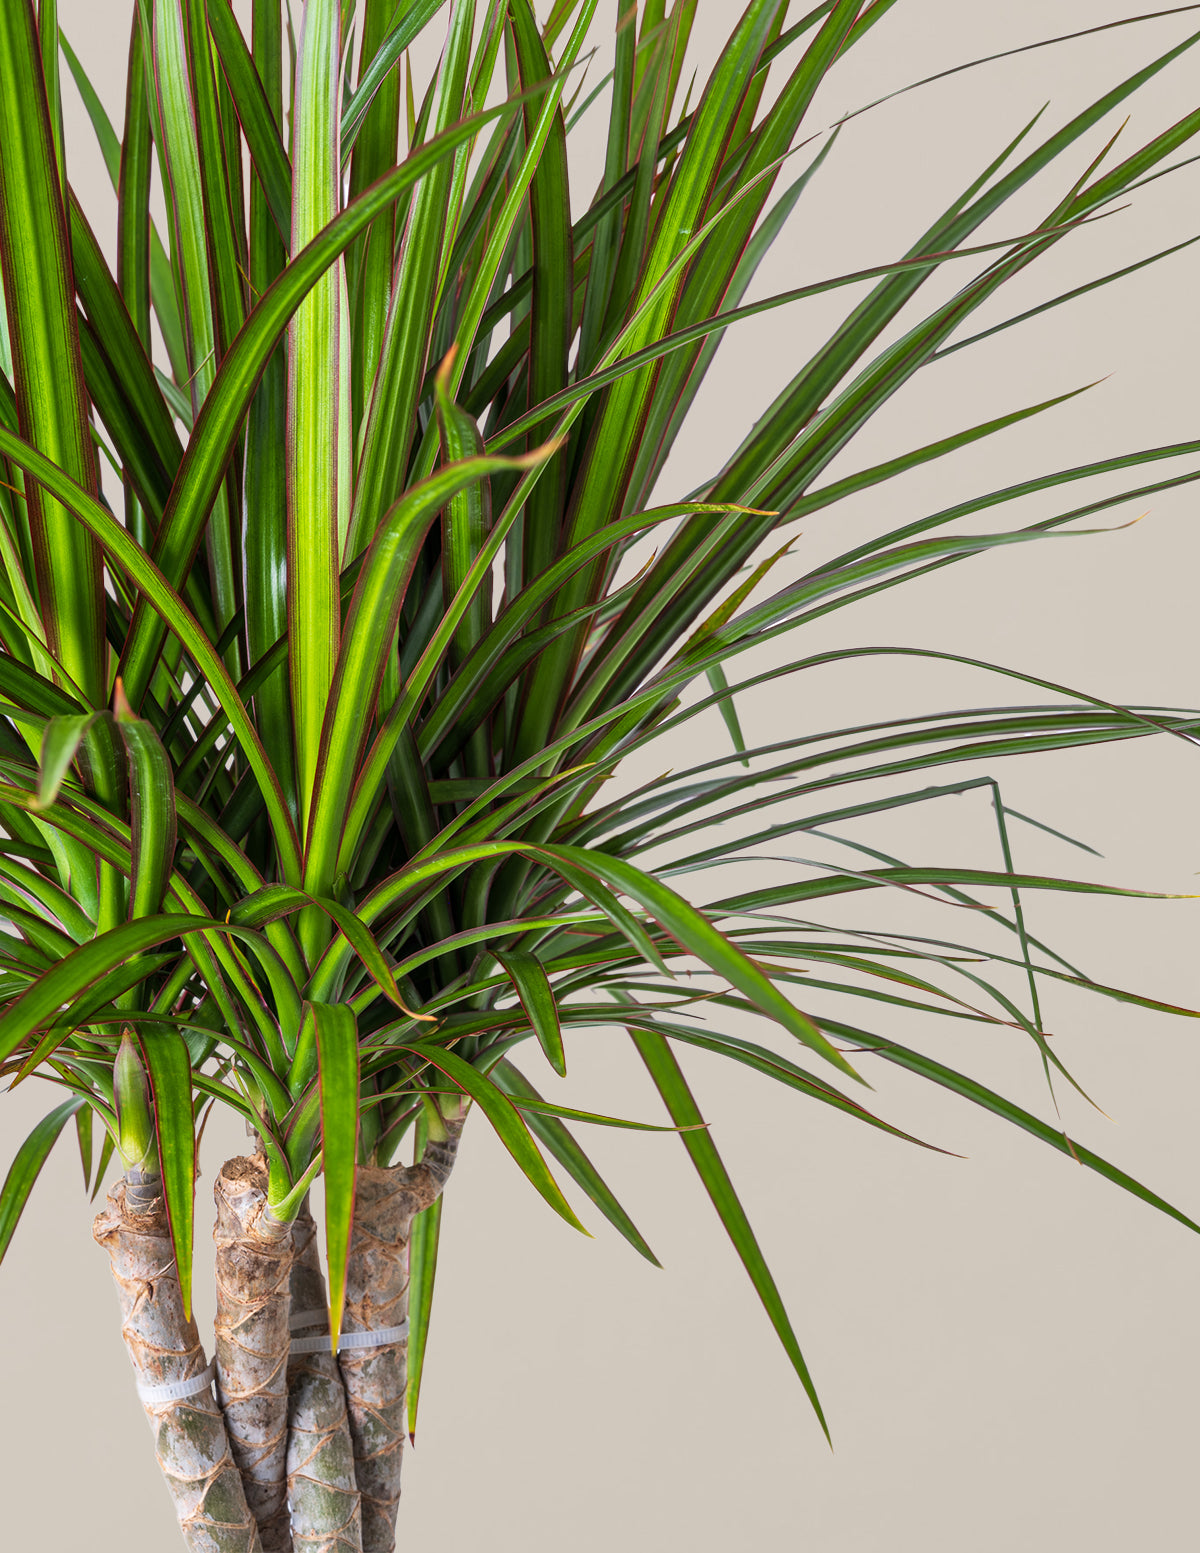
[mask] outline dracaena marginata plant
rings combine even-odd
[[[972,315],[1029,266],[1188,157],[1200,110],[1136,147],[1111,143],[1128,99],[1200,38],[1146,58],[1061,128],[1003,125],[995,157],[910,246],[868,269],[746,304],[747,288],[815,175],[836,176],[838,131],[810,121],[817,90],[904,0],[830,0],[797,17],[782,0],[748,3],[707,79],[680,93],[697,0],[450,0],[305,0],[254,0],[247,33],[226,0],[141,0],[131,8],[124,124],[111,125],[50,1],[0,4],[0,236],[6,327],[0,394],[0,968],[0,1064],[13,1083],[38,1073],[67,1094],[20,1148],[0,1198],[2,1252],[55,1137],[74,1120],[90,1185],[122,1166],[95,1231],[112,1258],[129,1352],[186,1541],[195,1550],[392,1548],[403,1442],[415,1419],[445,1187],[467,1114],[478,1111],[549,1206],[578,1228],[563,1176],[647,1259],[652,1251],[576,1139],[576,1122],[634,1126],[544,1099],[520,1064],[523,1045],[561,1075],[575,1031],[626,1028],[815,1409],[821,1410],[787,1314],[683,1072],[698,1047],[856,1120],[913,1141],[864,1107],[870,1064],[894,1063],[1010,1121],[1195,1230],[1185,1215],[1059,1130],[853,1013],[863,1002],[1008,1027],[1055,1074],[1036,995],[1046,976],[1156,1008],[1156,1002],[1091,982],[1024,930],[1022,892],[1103,887],[1016,872],[994,763],[1004,756],[1187,731],[1188,711],[1121,707],[1017,673],[1023,703],[831,729],[805,723],[802,698],[770,747],[745,748],[735,707],[740,689],[891,649],[804,653],[805,624],[994,547],[1085,530],[1096,513],[1176,483],[1142,466],[1200,452],[1200,440],[1026,477],[873,537],[803,575],[780,568],[800,519],[1059,404],[1034,403],[834,480],[822,472],[922,366],[972,342]],[[655,506],[657,479],[727,329],[745,317],[864,281],[866,293],[736,445],[716,449],[685,500]],[[920,866],[853,843],[853,820],[978,786],[991,790],[1004,867]],[[213,1104],[239,1112],[253,1140],[217,1176],[215,1384],[190,1310],[197,1133]],[[1005,950],[823,924],[825,898],[913,886],[1000,929]],[[117,194],[114,268],[72,190],[59,87],[68,68],[85,99]],[[624,759],[716,708],[729,740],[701,764],[627,791],[608,783]],[[837,837],[844,863],[790,862],[782,883],[728,895],[718,868],[798,830]],[[571,184],[573,126],[595,98],[610,104],[604,171],[589,204]],[[1056,487],[1066,498],[1051,518],[980,534],[961,521]],[[978,230],[1034,185],[1042,206],[985,243]],[[593,88],[583,68],[591,38],[615,26],[613,70]],[[1118,490],[1082,506],[1068,499],[1072,481],[1127,470]],[[751,1013],[770,1026],[760,1042],[725,1034],[722,1018]],[[430,75],[405,61],[427,28],[441,44]],[[745,652],[771,642],[775,665],[738,678]],[[936,783],[938,766],[981,760],[986,774]],[[316,1176],[325,1178],[324,1231],[306,1206]],[[151,218],[154,169],[165,193],[166,223]],[[934,304],[924,284],[969,275]]]

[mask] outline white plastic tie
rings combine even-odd
[[[369,1349],[401,1341],[407,1338],[409,1327],[408,1320],[395,1326],[369,1331],[342,1332],[339,1339],[339,1351],[346,1349]]]
[[[408,1334],[409,1326],[406,1320],[398,1325],[372,1331],[342,1332],[339,1337],[338,1352],[355,1349],[369,1349],[383,1346],[404,1340]],[[330,1350],[330,1337],[327,1333],[292,1339],[290,1347],[293,1354],[313,1353]],[[292,1317],[292,1325],[296,1327],[314,1324],[313,1313],[305,1313],[307,1319],[302,1321]],[[326,1320],[325,1313],[321,1312],[320,1319]]]
[[[182,1381],[153,1386],[137,1383],[137,1394],[144,1404],[153,1405],[182,1400],[195,1396],[209,1389],[216,1375],[216,1361],[214,1357],[200,1374]]]
[[[312,1326],[327,1325],[328,1321],[328,1312],[324,1309],[311,1311],[302,1311],[291,1313],[289,1320],[289,1330],[293,1332]]]

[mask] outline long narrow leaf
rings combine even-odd
[[[326,1248],[329,1277],[329,1308],[331,1351],[336,1354],[344,1306],[356,1177],[359,1118],[358,1034],[353,1012],[344,1005],[310,1004],[305,1017],[314,1023],[318,1059],[323,1170],[326,1186]]]
[[[0,171],[0,253],[9,318],[17,406],[23,434],[92,495],[97,491],[97,471],[88,422],[88,403],[76,325],[68,233],[32,8],[25,0],[0,7]],[[59,500],[31,481],[25,492],[48,645],[94,708],[106,704],[103,599],[98,546]]]
[[[645,1029],[631,1029],[630,1034],[673,1120],[684,1130],[679,1134],[807,1394],[828,1441],[829,1430],[809,1372],[777,1288],[711,1136],[706,1129],[695,1127],[702,1119],[688,1085],[665,1038]]]
[[[520,949],[497,950],[496,957],[509,976],[545,1055],[556,1072],[565,1076],[566,1065],[560,1020],[552,986],[541,963],[534,954]]]
[[[775,988],[768,978],[725,937],[714,928],[709,920],[669,887],[626,862],[601,853],[569,847],[546,848],[552,856],[563,856],[584,871],[596,873],[607,883],[635,898],[685,950],[693,953],[746,994],[761,1012],[779,1023],[847,1075],[863,1082],[852,1066],[826,1041],[812,1020],[799,1011]]]
[[[430,1046],[409,1045],[404,1048],[419,1056],[441,1072],[463,1093],[476,1102],[528,1180],[558,1214],[581,1233],[589,1234],[573,1212],[537,1149],[522,1118],[507,1097],[487,1078],[454,1052]]]
[[[524,1116],[531,1132],[563,1167],[610,1222],[638,1252],[656,1267],[662,1266],[625,1210],[565,1125],[555,1116],[531,1110]],[[496,1085],[513,1098],[537,1101],[542,1098],[521,1072],[504,1058],[491,1072]]]
[[[69,1118],[79,1112],[84,1102],[82,1097],[75,1097],[60,1104],[38,1123],[19,1148],[0,1190],[0,1262],[5,1255],[34,1184],[53,1146]]]
[[[196,1143],[192,1096],[192,1077],[188,1047],[179,1032],[159,1027],[149,1027],[139,1031],[139,1043],[154,1099],[154,1111],[164,1198],[176,1260],[185,1319],[190,1319],[191,1309],[196,1163]]]
[[[406,1427],[411,1441],[415,1443],[416,1427],[432,1309],[444,1200],[444,1195],[440,1195],[431,1206],[416,1215],[412,1222],[409,1235],[408,1338],[406,1398]]]

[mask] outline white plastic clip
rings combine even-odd
[[[152,1405],[187,1399],[206,1391],[212,1384],[216,1371],[216,1361],[214,1357],[200,1374],[182,1381],[153,1386],[137,1383],[137,1393],[143,1404]]]
[[[352,1349],[370,1349],[401,1341],[407,1338],[409,1326],[406,1320],[398,1325],[373,1331],[344,1332],[339,1335],[338,1352]],[[317,1353],[330,1351],[330,1337],[327,1333],[292,1339],[290,1347],[293,1354]],[[293,1325],[298,1327],[313,1324],[313,1313],[305,1313],[307,1318],[303,1322],[293,1317]],[[323,1311],[320,1318],[325,1319]]]
[[[345,1349],[369,1349],[401,1341],[407,1338],[409,1326],[407,1319],[398,1325],[373,1331],[341,1332],[338,1346],[339,1352]]]
[[[319,1310],[292,1312],[289,1318],[289,1330],[294,1332],[310,1326],[327,1325],[328,1321],[328,1312],[324,1309]]]

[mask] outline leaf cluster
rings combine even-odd
[[[0,804],[0,1064],[12,1080],[51,1075],[70,1094],[23,1145],[0,1199],[1,1253],[51,1144],[72,1116],[96,1185],[121,1137],[113,1069],[124,1031],[141,1053],[184,1288],[190,1275],[196,1132],[217,1102],[242,1114],[262,1140],[275,1212],[287,1218],[324,1170],[336,1308],[359,1164],[384,1164],[477,1105],[535,1189],[572,1225],[557,1166],[644,1257],[654,1255],[567,1123],[632,1124],[552,1104],[516,1062],[528,1042],[562,1075],[576,1034],[603,1024],[627,1029],[815,1406],[817,1399],[782,1303],[679,1062],[695,1046],[901,1138],[862,1104],[861,1053],[901,1066],[998,1114],[1188,1224],[1150,1191],[983,1085],[842,1015],[849,1000],[1016,1029],[1058,1070],[1037,1003],[1043,976],[1154,1008],[1162,1004],[1089,981],[1025,931],[1022,893],[1102,887],[1016,871],[994,763],[1005,756],[1194,730],[1188,710],[1120,707],[1018,673],[1027,700],[832,730],[804,725],[794,676],[900,648],[803,653],[796,633],[831,612],[995,548],[1083,532],[1097,513],[1199,477],[1200,442],[1142,449],[1024,479],[880,533],[810,570],[783,565],[800,521],[1070,399],[1025,405],[884,462],[825,478],[859,432],[926,366],[1032,314],[973,331],[975,313],[1047,253],[1186,160],[1200,109],[1123,156],[1105,136],[1109,119],[1200,35],[1149,59],[1056,131],[1025,124],[902,255],[752,302],[755,275],[815,178],[837,177],[839,127],[818,129],[813,99],[875,26],[903,24],[899,0],[829,0],[791,21],[785,0],[749,0],[707,80],[683,85],[696,0],[559,0],[540,22],[529,0],[307,0],[294,34],[277,4],[256,0],[248,36],[226,0],[143,0],[133,9],[124,124],[114,128],[47,3],[0,7],[0,245],[7,316],[0,387]],[[868,288],[733,449],[720,449],[684,501],[655,503],[661,473],[728,329],[744,319],[865,281]],[[992,796],[1002,867],[913,866],[844,835],[854,821],[979,787]],[[823,923],[817,900],[893,888],[923,892],[1007,931],[1012,951]],[[82,91],[118,197],[115,271],[71,187],[61,128],[60,56]],[[628,790],[610,782],[623,763],[713,710],[726,722],[729,752]],[[706,896],[710,870],[810,835],[838,842],[840,863],[790,857],[784,883]],[[740,693],[773,683],[798,712],[778,743],[747,748],[735,707]],[[589,196],[571,178],[575,126],[602,99],[610,105],[603,176]],[[971,519],[1061,487],[1064,509],[1041,521],[979,534]],[[439,1214],[418,1235],[413,1343],[424,1344]],[[725,1013],[764,1018],[793,1051],[721,1032]],[[612,71],[592,84],[588,44],[616,13]],[[1037,220],[981,242],[1029,190],[1042,201]],[[1071,505],[1069,486],[1101,474],[1125,481],[1104,498]],[[445,40],[428,80],[408,51],[433,26]],[[154,171],[168,194],[165,230],[150,215]],[[954,286],[937,302],[923,288],[947,267]],[[1042,303],[1037,313],[1161,256]],[[778,640],[771,668],[742,656]]]

